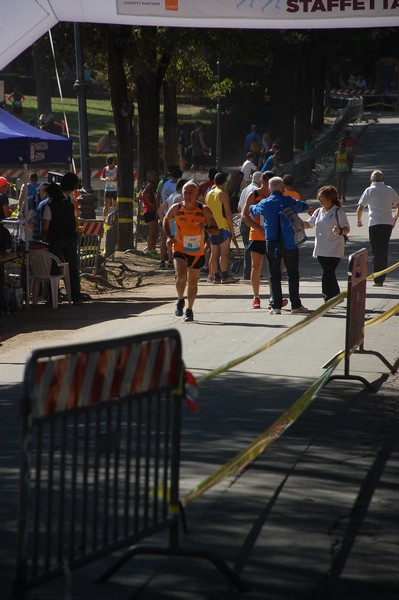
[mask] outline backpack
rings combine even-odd
[[[295,249],[306,241],[307,237],[305,233],[304,225],[302,220],[294,210],[290,207],[285,207],[279,214],[280,229],[282,245],[287,249]]]

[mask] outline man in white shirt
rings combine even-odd
[[[363,193],[358,203],[357,212],[357,227],[363,227],[362,217],[365,206],[368,206],[369,214],[369,237],[373,259],[373,265],[374,273],[381,271],[387,268],[388,262],[388,251],[389,241],[394,227],[399,216],[399,197],[393,188],[384,184],[384,176],[381,171],[377,170],[372,172],[370,180],[371,184]],[[374,286],[382,287],[386,276],[385,275],[374,278]],[[392,206],[396,206],[396,212],[392,216]]]

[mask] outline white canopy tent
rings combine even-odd
[[[399,25],[399,0],[67,0],[18,0],[17,3],[3,0],[0,23],[0,68],[3,68],[34,42],[60,21],[88,23],[218,28],[253,28],[282,29],[391,27]]]

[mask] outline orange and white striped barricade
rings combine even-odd
[[[80,220],[80,224],[81,228],[78,247],[80,263],[80,272],[89,272],[96,275],[98,270],[99,258],[101,251],[101,246],[104,229],[104,224],[102,220],[91,219],[89,220]]]
[[[18,527],[18,546],[14,598],[24,599],[27,590],[75,569],[110,553],[128,546],[162,529],[177,527],[178,512],[178,485],[182,372],[181,341],[177,330],[167,330],[151,334],[106,341],[37,350],[33,352],[27,362],[24,376],[24,393],[22,401],[22,432]]]
[[[13,590],[13,598],[24,600],[28,590],[64,575],[64,589],[59,595],[67,598],[74,570],[119,550],[123,552],[118,560],[98,578],[97,582],[104,582],[130,558],[139,553],[180,557],[191,557],[209,560],[239,589],[246,589],[238,575],[215,553],[179,546],[179,478],[182,399],[192,408],[195,379],[183,369],[181,337],[175,329],[163,331],[111,340],[35,350],[28,359],[25,367],[23,397],[21,403],[22,431],[18,510],[17,558]],[[145,539],[164,529],[169,535],[165,543],[146,544]]]

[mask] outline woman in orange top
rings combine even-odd
[[[264,231],[263,220],[262,216],[257,218],[258,228],[253,228],[253,222],[245,221],[249,213],[249,207],[254,204],[258,203],[262,199],[267,197],[270,193],[268,185],[268,179],[275,174],[266,172],[261,175],[260,189],[255,189],[247,198],[243,211],[243,219],[250,227],[248,249],[251,253],[251,282],[254,295],[252,305],[253,309],[260,309],[260,286],[261,274],[263,263],[263,258],[266,252],[265,236]]]

